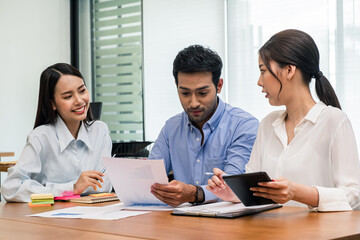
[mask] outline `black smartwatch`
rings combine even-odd
[[[199,204],[204,203],[205,199],[204,192],[202,188],[202,187],[195,185],[194,186],[196,187],[195,200],[194,202],[189,202],[192,204]]]

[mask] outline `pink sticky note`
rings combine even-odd
[[[79,198],[82,196],[78,195],[73,195],[69,196],[65,196],[55,197],[54,200],[64,200],[62,201],[73,199]]]

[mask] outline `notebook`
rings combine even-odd
[[[254,206],[247,207],[241,203],[235,203],[223,201],[221,202],[212,203],[208,204],[185,207],[174,208],[172,215],[191,216],[211,217],[218,218],[234,218],[251,215],[265,211],[282,207],[282,205],[278,204],[274,204]]]
[[[101,193],[97,194],[90,194],[90,195],[78,198],[68,200],[71,202],[80,203],[87,203],[87,204],[104,202],[113,201],[117,201],[118,199],[118,197],[113,193]]]

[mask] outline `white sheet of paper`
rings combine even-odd
[[[167,205],[152,205],[154,204],[146,205],[137,204],[135,205],[131,205],[127,206],[126,205],[124,209],[129,210],[134,210],[151,211],[170,211],[174,210],[174,207]]]
[[[103,161],[106,168],[106,173],[110,178],[111,182],[120,201],[126,205],[139,204],[147,205],[154,204],[159,208],[159,204],[168,207],[168,206],[155,197],[150,191],[150,187],[155,183],[168,184],[168,181],[163,160],[147,160],[137,159],[115,158],[103,157]]]
[[[185,207],[189,207],[193,206],[192,204],[188,203],[184,203],[180,205],[176,207],[176,208],[169,205],[153,205],[141,204],[137,204],[126,206],[125,205],[124,209],[129,210],[135,210],[152,211],[171,211],[175,209]]]
[[[40,213],[29,215],[28,216],[34,217],[57,218],[75,218],[88,219],[111,220],[115,220],[128,217],[149,213],[148,211],[124,211],[124,204],[120,203],[102,207],[90,207],[80,206],[67,208],[51,211]]]

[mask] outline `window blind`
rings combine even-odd
[[[143,117],[142,51],[142,13],[141,0],[118,0],[114,1],[104,0],[95,0],[92,5],[93,23],[92,22],[93,48],[93,79],[94,83],[93,87],[94,101],[102,102],[103,106],[101,120],[107,123],[110,131],[110,136],[114,142],[144,140]]]

